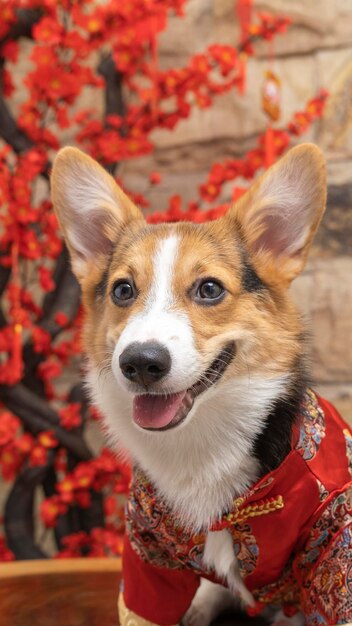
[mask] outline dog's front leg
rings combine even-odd
[[[203,558],[205,565],[209,568],[213,569],[218,578],[224,580],[234,597],[238,600],[245,606],[254,606],[255,602],[251,594],[246,587],[241,576],[237,559],[235,554],[232,536],[225,528],[223,530],[214,532],[210,531],[207,536]]]
[[[305,622],[304,615],[300,612],[291,617],[285,616],[282,610],[278,610],[272,617],[270,621],[271,626],[304,626]]]
[[[218,578],[223,579],[228,588],[215,584],[203,579],[190,607],[183,620],[184,626],[208,626],[215,617],[225,609],[243,606],[252,606],[255,601],[242,580],[234,550],[232,536],[225,530],[215,532],[209,532],[206,541],[203,559],[206,567],[214,570]]]

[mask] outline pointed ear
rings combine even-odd
[[[301,272],[305,264],[310,246],[324,211],[326,200],[326,185],[325,162],[321,151],[314,144],[303,144],[291,150],[261,177],[227,214],[225,218],[238,226],[246,246],[257,268],[274,280],[289,283]]]
[[[51,189],[53,204],[71,256],[72,266],[77,278],[81,279],[88,274],[91,261],[97,262],[101,258],[110,253],[122,227],[133,220],[144,220],[142,214],[115,182],[113,178],[95,161],[77,148],[66,147],[59,152],[54,162],[51,178]]]

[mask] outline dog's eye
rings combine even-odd
[[[223,298],[225,294],[225,290],[222,285],[218,281],[208,279],[200,283],[196,291],[196,298],[200,301],[205,304],[214,304],[218,302]]]
[[[133,283],[125,280],[118,280],[113,286],[112,290],[111,295],[113,302],[119,306],[128,306],[135,299],[136,295],[136,291],[135,287]]]

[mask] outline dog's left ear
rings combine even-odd
[[[110,254],[118,239],[122,227],[132,221],[138,220],[144,222],[143,216],[139,210],[105,170],[93,159],[75,147],[66,147],[59,152],[54,162],[51,178],[51,191],[54,207],[70,253],[72,269],[80,281],[90,274],[91,268]]]
[[[317,229],[325,208],[326,198],[326,183],[325,162],[322,152],[314,144],[303,144],[291,150],[262,176],[226,215],[224,219],[239,227],[244,242],[257,269],[274,281],[278,280],[282,283],[289,283],[301,272],[305,264],[311,242]]]

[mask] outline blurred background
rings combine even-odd
[[[43,558],[54,556],[112,556],[120,554],[123,528],[123,500],[130,472],[106,447],[99,432],[99,415],[88,403],[80,382],[84,369],[79,338],[82,317],[78,287],[72,275],[50,203],[49,176],[53,156],[63,145],[76,145],[93,155],[112,173],[153,222],[184,219],[199,221],[220,216],[239,197],[256,177],[291,146],[308,141],[318,144],[326,155],[328,170],[328,207],[306,269],[292,287],[294,297],[305,317],[311,334],[310,353],[315,388],[333,402],[347,419],[352,420],[352,114],[352,3],[347,0],[292,0],[288,2],[276,0],[156,0],[102,1],[0,0],[0,245],[0,560]]]

